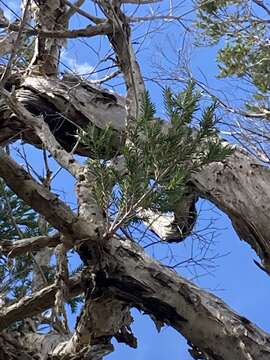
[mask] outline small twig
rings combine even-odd
[[[77,3],[73,4],[69,1],[68,0],[64,0],[64,1],[70,8],[75,10],[75,12],[76,12],[84,17],[88,19],[96,24],[100,24],[100,23],[104,22],[104,19],[99,18],[89,14],[89,13],[81,9],[78,5]]]

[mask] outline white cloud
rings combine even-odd
[[[68,55],[68,52],[64,51],[62,54],[61,58],[62,62],[68,66],[74,73],[81,75],[91,75],[91,73],[94,69],[94,66],[93,66],[87,62],[86,61],[82,63],[77,62],[76,59],[72,58],[71,59]]]
[[[87,74],[91,73],[94,69],[94,67],[86,62],[81,63],[77,63],[75,59],[71,59],[68,61],[69,67],[71,67],[73,71],[79,74],[84,75],[82,74]]]

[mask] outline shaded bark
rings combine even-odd
[[[28,238],[21,239],[20,241],[16,240],[16,241],[1,239],[0,248],[1,253],[12,258],[17,256],[31,251],[34,252],[42,250],[45,247],[55,247],[60,242],[60,237],[59,233],[54,235],[50,236],[45,235]]]
[[[56,333],[52,333],[44,335],[31,332],[23,334],[19,332],[11,332],[5,331],[0,333],[0,360],[14,360],[18,359],[25,360],[44,360],[48,359],[48,353],[52,352],[59,342],[63,341],[69,337],[67,336],[60,335]]]
[[[27,77],[20,85],[15,74],[8,84],[9,86],[16,85],[17,91],[15,92],[18,102],[22,104],[34,115],[43,115],[51,130],[61,145],[67,150],[71,151],[75,145],[77,141],[76,137],[77,131],[91,125],[104,130],[109,124],[115,131],[115,138],[112,143],[112,148],[117,151],[123,140],[121,140],[125,125],[125,102],[123,98],[104,90],[100,90],[92,85],[73,78],[67,81],[54,78],[34,77]],[[41,142],[37,135],[30,129],[24,126],[21,120],[10,111],[3,99],[0,104],[0,144],[4,145],[8,142],[22,139],[31,144],[41,147]],[[91,150],[80,144],[76,149],[76,153],[87,156],[91,155]]]

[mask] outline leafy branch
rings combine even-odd
[[[123,226],[127,226],[131,223],[139,221],[138,212],[142,209],[148,209],[165,213],[173,210],[183,199],[187,191],[187,186],[191,172],[199,170],[202,166],[215,161],[220,161],[233,152],[230,147],[222,145],[215,128],[217,121],[215,114],[216,102],[200,112],[200,102],[201,94],[195,90],[195,83],[190,83],[180,94],[173,94],[169,88],[164,91],[164,104],[170,123],[170,127],[164,127],[163,122],[155,118],[155,107],[150,98],[149,93],[145,93],[142,109],[142,116],[131,123],[126,130],[126,142],[121,151],[125,161],[125,169],[124,174],[108,164],[103,155],[111,152],[111,139],[113,134],[112,129],[108,128],[102,133],[91,127],[81,135],[83,143],[88,146],[92,146],[95,158],[88,161],[88,165],[96,179],[94,190],[97,201],[107,215],[108,223],[108,234],[110,235]],[[201,120],[197,129],[191,128],[196,113],[200,114]]]

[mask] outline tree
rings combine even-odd
[[[202,106],[200,93],[192,80],[182,92],[175,93],[168,88],[164,90],[164,100],[168,122],[159,118],[144,81],[134,48],[130,25],[135,21],[162,20],[181,20],[181,16],[152,14],[135,18],[129,15],[139,5],[149,4],[149,0],[101,1],[95,2],[96,13],[82,6],[85,1],[79,0],[72,4],[68,0],[22,1],[22,16],[19,22],[12,23],[1,13],[1,26],[6,30],[0,42],[3,61],[1,80],[0,155],[1,196],[2,202],[0,228],[5,240],[1,239],[1,277],[4,284],[1,294],[0,325],[1,359],[101,359],[113,350],[111,338],[136,348],[136,337],[132,334],[130,308],[135,307],[149,314],[158,327],[167,324],[181,333],[188,341],[193,359],[269,359],[270,336],[250,321],[231,310],[222,300],[191,283],[148,255],[136,241],[136,235],[130,233],[131,226],[144,227],[144,232],[153,231],[160,241],[181,242],[191,233],[197,216],[195,206],[198,196],[209,199],[229,216],[240,238],[250,244],[261,260],[260,268],[270,274],[269,229],[269,169],[241,147],[230,145],[218,137],[216,110],[219,99],[214,97],[210,105]],[[105,36],[110,46],[104,45],[106,55],[98,62],[119,69],[100,80],[90,81],[70,72],[61,74],[60,55],[66,39],[95,37]],[[76,205],[75,211],[52,190],[54,176],[63,168],[76,180]],[[9,145],[16,140],[20,140],[41,149],[46,171],[40,176],[21,147],[19,154],[25,166],[18,165]],[[267,93],[267,74],[261,74],[261,67],[254,67],[251,73],[246,73],[246,63],[241,73],[230,64],[233,57],[224,51],[221,59],[224,63],[225,75],[248,74],[260,92]],[[83,304],[74,332],[68,330],[65,302],[70,302],[73,308],[83,299]],[[219,10],[217,2],[197,4],[201,12],[201,26],[204,30],[203,22],[213,23],[211,16]],[[115,80],[118,75],[123,77],[127,95],[122,96],[96,85]],[[84,265],[76,270],[73,276],[69,274],[67,256],[70,251],[78,252]],[[86,27],[75,29],[69,25],[71,17],[76,13],[87,19]],[[50,156],[61,166],[54,174],[50,167]],[[51,331],[41,331],[41,324],[48,324]],[[267,119],[267,108],[258,117]],[[56,259],[55,264],[51,264],[52,248]],[[77,155],[83,156],[88,160],[81,163]],[[256,2],[265,9],[263,2]]]

